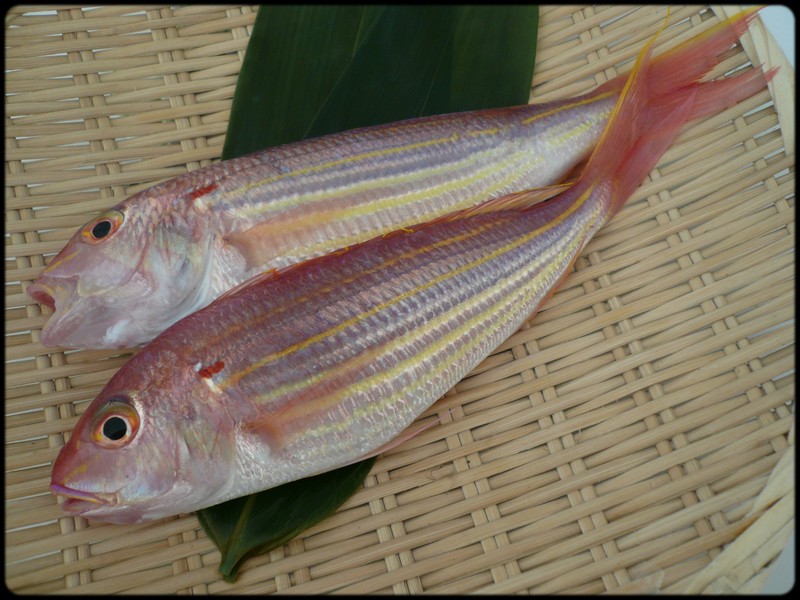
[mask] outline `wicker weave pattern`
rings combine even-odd
[[[233,92],[255,7],[14,7],[6,15],[6,584],[16,592],[331,592],[636,592],[757,591],[794,525],[794,290],[794,74],[786,64],[770,88],[743,104],[686,129],[621,213],[589,245],[565,285],[540,312],[431,409],[443,423],[382,456],[361,489],[334,515],[278,550],[249,562],[235,585],[225,584],[216,573],[219,555],[192,515],[140,526],[109,526],[63,516],[48,487],[51,463],[82,411],[127,357],[111,351],[58,351],[38,343],[46,311],[28,299],[23,289],[80,225],[96,213],[139,189],[219,159]],[[532,101],[578,94],[629,68],[642,43],[657,31],[667,12],[662,7],[543,7]],[[717,22],[727,8],[673,7],[655,53]],[[759,62],[780,63],[758,21],[739,47],[731,51],[715,75]]]

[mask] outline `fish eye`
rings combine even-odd
[[[85,226],[82,231],[84,241],[93,244],[99,243],[111,237],[121,226],[124,220],[124,216],[122,212],[117,210],[110,210]]]
[[[102,434],[107,440],[114,441],[118,441],[128,434],[128,424],[126,420],[120,417],[115,416],[111,416],[103,423],[102,430]]]
[[[103,238],[111,232],[112,226],[111,222],[106,219],[94,225],[94,226],[91,230],[92,237],[99,240]]]
[[[93,431],[93,439],[98,445],[108,448],[118,448],[128,445],[135,437],[139,428],[139,417],[135,408],[125,399],[114,398],[96,415]]]

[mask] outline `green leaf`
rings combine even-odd
[[[497,7],[465,6],[392,6],[383,11],[351,61],[347,66],[304,137],[313,137],[352,128],[378,124],[420,116],[528,103],[538,28],[538,6]]]
[[[206,532],[221,552],[222,558],[219,570],[226,581],[233,582],[243,562],[249,557],[265,553],[288,542],[304,530],[331,514],[360,486],[376,459],[372,458],[354,464],[244,497],[235,499],[197,512],[198,519]]]
[[[268,147],[302,139],[309,125],[345,68],[350,62],[382,11],[383,7],[343,6],[262,6],[257,15],[237,82],[222,158],[228,159]]]
[[[415,6],[266,6],[259,9],[238,80],[222,157],[228,159],[267,147],[353,128],[420,116],[528,103],[533,70],[538,26],[538,6],[455,6],[437,7]]]
[[[351,61],[343,71],[335,86],[306,132],[308,138],[357,127],[390,122],[421,115],[434,80],[451,43],[459,9],[454,6],[418,6],[390,6],[383,11]]]
[[[279,6],[260,7],[238,80],[222,158],[226,159],[275,145],[342,130],[420,116],[528,103],[538,26],[538,6]],[[375,458],[198,511],[200,523],[222,553],[220,571],[226,581],[233,581],[246,558],[261,554],[288,542],[304,530],[328,516],[358,489],[374,463]]]
[[[502,7],[473,5],[460,7],[456,15],[456,23],[452,43],[447,47],[442,66],[433,85],[422,114],[427,115],[527,104],[529,100],[538,30],[538,6],[523,5]]]

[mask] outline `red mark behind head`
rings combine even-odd
[[[199,376],[205,378],[211,378],[215,374],[223,370],[224,366],[224,361],[217,361],[217,362],[207,367],[201,368],[198,372]]]
[[[213,183],[203,187],[196,188],[189,193],[189,197],[191,200],[195,200],[213,191],[217,187],[215,183]]]

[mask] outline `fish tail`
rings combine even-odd
[[[761,7],[752,7],[724,20],[697,35],[652,59],[649,70],[650,82],[650,94],[657,95],[670,92],[683,86],[691,84],[707,73],[720,62],[719,56],[733,46],[747,29]],[[626,73],[597,87],[597,92],[617,91],[623,89],[629,77]],[[658,36],[664,26],[654,36]]]
[[[474,207],[449,213],[430,222],[457,220],[473,214],[484,214],[509,209],[525,210],[570,190],[570,198],[601,197],[590,193],[592,189],[611,189],[611,194],[602,194],[602,201],[608,203],[603,222],[609,220],[624,204],[658,162],[686,122],[717,113],[742,101],[763,88],[774,75],[775,68],[764,74],[759,67],[728,78],[707,82],[696,81],[718,62],[716,56],[733,45],[757,12],[757,8],[743,11],[656,58],[652,58],[652,48],[661,30],[650,39],[639,54],[631,72],[612,83],[619,88],[619,97],[595,149],[577,179],[546,187],[526,190],[486,201]]]
[[[652,47],[655,37],[650,40],[640,54],[625,84],[607,125],[577,184],[588,186],[604,180],[612,183],[606,220],[610,219],[622,206],[660,159],[684,125],[689,121],[709,116],[736,104],[762,89],[774,74],[774,69],[764,74],[761,69],[749,70],[730,78],[707,82],[686,81],[683,73],[685,64],[694,48],[715,47],[717,39],[729,40],[730,30],[739,31],[738,25],[745,22],[752,10],[728,19],[738,27],[716,27],[700,36],[699,45],[685,44],[673,51],[681,60],[660,61],[651,57]],[[665,88],[664,81],[673,82],[674,88]]]

